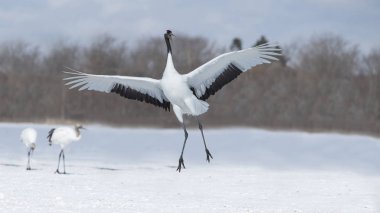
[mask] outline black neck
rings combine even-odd
[[[167,49],[168,55],[170,53],[171,54],[172,53],[170,41],[168,37],[166,36],[165,35],[166,46],[167,44]]]

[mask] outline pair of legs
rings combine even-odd
[[[65,158],[64,151],[62,148],[61,151],[59,155],[58,164],[57,170],[54,172],[60,174],[66,174],[65,167]],[[63,169],[64,169],[63,173],[60,172],[59,169],[61,156],[62,156],[63,164]]]
[[[183,126],[183,130],[184,130],[185,137],[181,153],[179,160],[179,164],[176,171],[181,172],[182,167],[182,165],[184,169],[185,167],[183,159],[183,155],[186,143],[188,136],[188,135],[185,124],[186,123],[182,122]],[[204,134],[203,131],[203,127],[197,116],[197,119],[200,131],[201,131],[202,137],[204,144],[206,155],[207,155],[206,159],[209,163],[210,161],[210,156],[212,160],[213,158],[207,147],[205,140]]]
[[[28,159],[27,166],[26,170],[31,170],[30,161],[31,155],[33,151],[33,149],[31,148],[29,148],[28,153]]]

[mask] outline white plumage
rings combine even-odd
[[[49,142],[49,145],[56,144],[56,145],[60,145],[61,149],[61,151],[59,155],[58,163],[58,167],[57,168],[56,173],[61,174],[59,170],[60,162],[62,156],[64,172],[62,173],[65,174],[66,173],[65,166],[65,161],[64,148],[71,143],[75,141],[79,141],[81,138],[81,134],[80,129],[84,129],[81,125],[77,125],[74,127],[62,127],[54,128],[50,130],[47,137]]]
[[[200,98],[204,95],[206,91],[224,71],[228,65],[234,64],[240,71],[244,72],[252,68],[257,65],[265,63],[272,63],[268,60],[276,60],[278,59],[272,56],[276,56],[281,55],[275,51],[281,51],[275,44],[266,43],[255,47],[233,52],[226,53],[221,55],[217,57],[197,68],[193,71],[189,73],[184,75],[184,79],[185,78],[189,86],[195,89],[195,93],[198,98]]]
[[[35,129],[31,128],[25,128],[21,133],[20,135],[20,139],[24,144],[27,148],[32,148],[34,149],[36,145],[37,133],[37,131]]]
[[[77,75],[79,76],[66,78],[65,80],[74,79],[68,84],[73,84],[70,89],[81,86],[79,89],[79,91],[87,89],[88,90],[94,90],[102,92],[106,92],[109,93],[115,84],[120,84],[126,87],[134,89],[140,92],[148,95],[153,97],[157,99],[162,103],[164,99],[164,95],[160,87],[160,81],[155,79],[138,77],[120,76],[95,75],[94,75],[77,72],[71,74]],[[86,79],[86,83],[83,82],[84,79]]]
[[[184,167],[183,158],[183,153],[187,138],[187,133],[185,125],[183,122],[183,115],[186,114],[194,116],[198,116],[208,111],[209,105],[205,100],[239,75],[257,65],[265,63],[271,63],[271,60],[277,60],[276,56],[280,55],[280,49],[274,44],[269,43],[246,49],[223,54],[213,59],[187,74],[183,75],[178,73],[174,66],[172,59],[172,54],[170,41],[173,35],[169,29],[164,36],[167,46],[168,54],[166,66],[161,80],[155,79],[138,77],[99,75],[87,74],[70,68],[66,73],[73,76],[65,78],[67,85],[71,85],[70,89],[75,88],[79,88],[79,90],[92,90],[109,93],[115,93],[129,99],[133,99],[152,104],[170,111],[170,104],[177,118],[183,125],[185,134],[185,138],[177,170],[180,171],[182,166]],[[203,129],[201,124],[198,119],[199,128],[201,132],[207,156],[208,163],[212,157],[207,148],[203,133]]]
[[[81,135],[75,130],[75,127],[59,127],[55,129],[51,137],[50,142],[52,144],[60,145],[61,149],[62,149],[66,148],[64,147],[75,141],[77,141],[81,139]]]
[[[36,147],[37,132],[35,129],[31,128],[26,128],[21,132],[20,137],[20,139],[24,144],[27,148],[28,152],[28,155],[27,170],[31,170],[30,161],[31,155]]]

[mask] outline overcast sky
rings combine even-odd
[[[187,1],[173,1],[144,0],[138,1],[114,0],[32,0],[28,1],[6,0],[0,0],[0,41],[21,39],[31,43],[45,47],[60,39],[67,39],[71,41],[83,43],[92,39],[100,34],[108,33],[116,37],[127,41],[130,46],[140,38],[162,35],[166,29],[171,29],[174,33],[181,33],[206,37],[220,45],[228,46],[234,37],[241,37],[245,47],[253,44],[260,35],[266,35],[270,41],[277,41],[281,44],[287,44],[298,39],[306,39],[316,33],[334,33],[342,36],[349,41],[360,46],[362,50],[367,51],[375,46],[380,46],[380,0],[262,0],[258,1],[254,0],[228,1],[224,0],[214,1],[197,0]]]

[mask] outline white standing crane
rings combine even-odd
[[[28,158],[26,170],[31,170],[30,161],[31,156],[33,152],[36,147],[37,132],[35,129],[31,128],[27,128],[23,129],[20,135],[20,139],[24,144],[27,148],[28,152],[27,151]]]
[[[60,153],[59,154],[57,170],[55,172],[59,174],[62,174],[59,170],[60,162],[61,157],[62,157],[63,165],[63,174],[66,174],[65,165],[65,161],[64,148],[68,145],[74,141],[77,141],[81,139],[81,134],[80,130],[85,128],[78,124],[73,127],[60,127],[51,129],[48,134],[47,138],[49,142],[49,145],[55,144],[60,145],[61,149]]]
[[[183,115],[199,116],[208,110],[209,104],[204,101],[242,73],[257,65],[265,63],[271,63],[271,60],[279,60],[275,57],[280,55],[280,49],[274,44],[267,43],[254,47],[237,51],[225,53],[211,60],[187,74],[182,75],[175,69],[172,58],[171,40],[174,34],[168,29],[164,35],[167,47],[167,63],[161,79],[155,79],[143,77],[122,76],[110,75],[95,75],[85,73],[66,67],[70,71],[64,72],[73,76],[63,79],[67,81],[66,85],[73,85],[69,88],[79,88],[79,90],[92,90],[109,93],[116,93],[123,97],[148,103],[161,107],[166,111],[170,111],[170,105],[172,105],[174,113],[183,126],[185,137],[177,169],[180,173],[182,166],[185,168],[183,159],[183,155],[188,135],[183,119]],[[201,122],[197,118],[203,141],[206,153],[206,159],[209,163],[212,156],[207,147]]]

